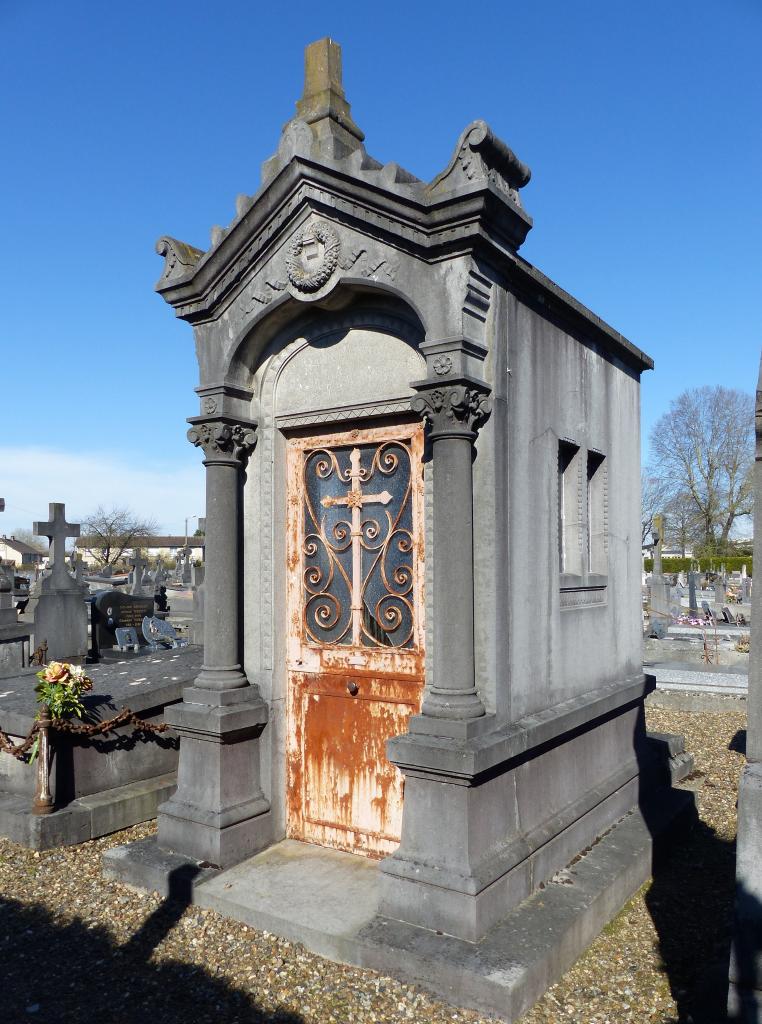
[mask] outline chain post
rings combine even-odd
[[[53,798],[50,787],[50,766],[49,733],[52,723],[49,706],[45,703],[41,703],[39,711],[38,724],[38,733],[39,741],[35,795],[32,807],[32,813],[36,815],[50,814],[54,811]]]

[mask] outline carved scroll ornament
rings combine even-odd
[[[203,448],[205,461],[228,461],[233,460],[244,464],[256,443],[256,430],[254,426],[220,420],[211,420],[194,424],[187,432],[187,438],[194,446]]]
[[[433,436],[444,434],[475,434],[491,412],[491,397],[484,388],[467,384],[455,384],[447,387],[440,387],[424,390],[411,400],[411,408],[428,422]]]

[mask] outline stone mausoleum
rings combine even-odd
[[[208,252],[165,236],[157,245],[166,262],[157,291],[194,330],[200,374],[199,405],[187,435],[203,457],[207,489],[205,666],[168,717],[182,738],[177,794],[161,807],[151,871],[184,859],[226,869],[279,844],[305,844],[362,859],[378,900],[373,920],[353,943],[315,948],[386,969],[406,972],[436,986],[437,941],[479,950],[530,895],[591,846],[600,858],[611,843],[627,862],[596,905],[598,915],[517,1002],[479,994],[502,984],[493,969],[487,981],[438,986],[452,998],[512,1015],[543,987],[650,873],[650,845],[643,838],[646,750],[640,602],[639,381],[652,360],[518,255],[533,222],[520,200],[531,171],[482,120],[465,127],[445,168],[431,183],[369,156],[342,89],[340,48],[324,39],[307,49],[305,90],[254,195],[240,195],[232,223],[214,230]],[[122,876],[149,883],[146,852],[129,867],[130,850],[118,854]],[[398,935],[399,956],[368,953]],[[427,946],[426,958],[416,962],[415,935]]]

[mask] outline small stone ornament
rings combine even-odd
[[[317,291],[326,284],[338,266],[341,249],[339,238],[331,226],[325,223],[317,223],[302,229],[296,233],[289,248],[286,263],[286,271],[290,282],[298,291],[309,293]]]

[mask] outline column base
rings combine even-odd
[[[245,860],[272,844],[272,826],[268,803],[265,799],[263,809],[243,820],[224,826],[205,824],[195,819],[193,813],[199,810],[171,800],[159,808],[159,822],[158,843],[161,848],[206,865],[221,868],[230,867]]]
[[[227,690],[234,690],[249,686],[248,680],[240,664],[230,666],[214,667],[203,665],[195,683],[199,689],[219,692]]]
[[[243,860],[269,845],[273,839],[270,806],[260,787],[259,738],[268,720],[268,710],[255,688],[247,687],[229,691],[216,692],[194,687],[185,691],[183,703],[168,708],[165,719],[181,736],[177,791],[173,797],[158,809],[158,846],[187,858],[225,868]]]
[[[463,720],[479,718],[485,716],[486,712],[477,692],[474,688],[463,690],[453,690],[432,686],[426,690],[422,706],[422,715],[431,717]]]

